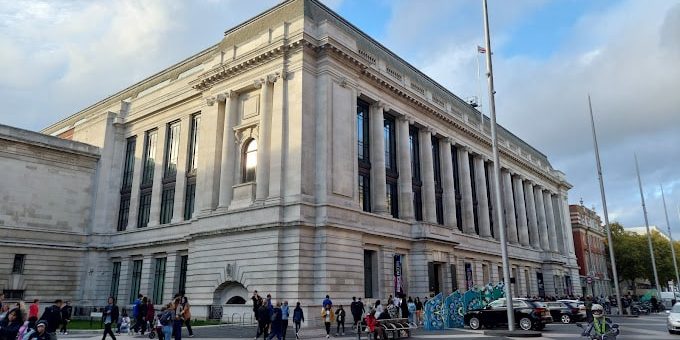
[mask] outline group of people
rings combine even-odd
[[[255,339],[257,339],[262,335],[264,339],[272,339],[275,337],[280,340],[286,338],[288,324],[290,317],[290,309],[288,301],[273,303],[270,294],[266,294],[266,299],[263,299],[258,293],[256,289],[251,298],[253,302],[253,311],[258,324]],[[302,322],[304,322],[304,314],[299,301],[297,303],[292,316],[295,329],[296,339],[299,339],[299,334]]]
[[[64,302],[60,299],[55,300],[53,305],[45,308],[41,315],[40,310],[39,300],[35,299],[28,309],[23,301],[16,302],[13,306],[4,302],[4,294],[0,294],[0,340],[26,340],[30,339],[47,340],[55,340],[57,337],[57,329],[62,334],[68,334],[67,328],[72,316],[72,308],[68,301]]]
[[[107,305],[104,309],[102,315],[104,326],[103,340],[109,335],[114,340],[116,339],[113,329],[113,325],[117,325],[117,334],[126,333],[143,335],[147,331],[157,333],[159,340],[181,340],[183,326],[187,327],[189,337],[193,337],[193,331],[191,327],[191,309],[187,297],[181,292],[176,294],[170,302],[162,307],[157,314],[153,303],[151,299],[140,294],[134,302],[132,309],[132,319],[124,308],[121,313],[112,296],[108,298]],[[134,324],[130,323],[134,320]]]

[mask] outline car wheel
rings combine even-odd
[[[565,314],[561,316],[561,322],[565,324],[569,324],[571,321],[571,320],[570,316]]]
[[[469,321],[469,325],[471,329],[476,330],[480,329],[481,328],[481,324],[480,320],[476,317],[472,317]]]
[[[669,334],[675,334],[675,332],[671,330],[668,330]]]
[[[526,317],[524,317],[519,320],[519,325],[522,330],[531,330],[533,324],[531,319]]]

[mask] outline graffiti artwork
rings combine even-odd
[[[426,302],[425,306],[425,310],[424,325],[425,330],[439,330],[444,329],[444,312],[443,295],[444,294],[440,293],[435,296]]]
[[[470,290],[462,292],[458,290],[443,298],[442,292],[428,301],[425,305],[424,317],[425,323],[424,328],[427,330],[439,330],[445,327],[450,328],[464,328],[464,316],[468,310],[484,308],[487,304],[500,298],[504,297],[504,285],[501,283],[494,285],[490,283],[488,285],[480,287],[475,287]]]

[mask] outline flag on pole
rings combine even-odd
[[[478,45],[477,44],[477,49],[478,53],[485,54],[486,52],[486,48],[482,47]]]

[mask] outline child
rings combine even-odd
[[[338,309],[336,311],[336,320],[337,324],[336,329],[336,336],[338,336],[338,334],[342,336],[344,336],[345,326],[344,328],[345,318],[345,312],[342,305],[340,305]],[[341,327],[342,328],[342,332],[340,332]]]
[[[124,309],[122,313],[121,323],[119,328],[118,330],[118,334],[125,333],[129,334],[130,336],[132,332],[131,329],[131,321],[129,316],[128,315],[126,310]]]

